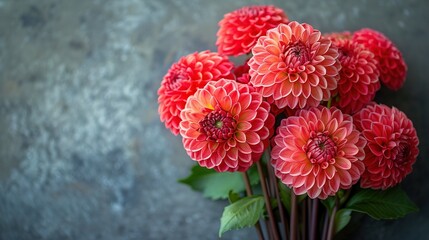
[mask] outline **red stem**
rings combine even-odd
[[[264,172],[263,171],[260,161],[259,160],[256,164],[261,182],[261,185],[265,201],[266,208],[268,213],[270,225],[272,230],[274,240],[279,240],[279,233],[277,227],[277,222],[274,216],[271,205],[270,198],[269,193],[268,195],[267,185]]]
[[[327,240],[332,240],[335,233],[334,231],[335,219],[336,213],[339,207],[339,199],[336,195],[335,198],[335,205],[332,211],[330,218],[329,227],[327,235]]]
[[[296,240],[297,238],[297,201],[297,197],[293,191],[293,189],[291,189],[291,211],[290,230],[290,239],[292,240]]]
[[[316,240],[317,227],[318,219],[318,210],[319,200],[317,199],[312,199],[311,202],[311,218],[310,229],[310,233],[309,240]]]
[[[286,218],[285,211],[283,204],[280,197],[280,193],[278,183],[278,181],[274,173],[274,170],[272,166],[268,164],[267,165],[268,171],[270,178],[271,183],[274,187],[276,199],[277,199],[280,216],[280,219],[283,224],[285,240],[288,239],[289,234],[288,225],[288,219]]]
[[[247,172],[242,172],[243,179],[245,184],[247,196],[251,196],[253,195],[250,183],[249,178],[247,174]],[[258,239],[260,240],[264,240],[264,238],[261,227],[259,221],[257,221],[255,225],[256,230],[258,235]]]

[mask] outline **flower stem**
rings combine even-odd
[[[274,187],[276,199],[277,199],[280,216],[280,219],[282,223],[284,232],[285,239],[287,239],[288,234],[289,236],[288,224],[288,220],[285,215],[285,210],[282,201],[281,201],[277,178],[275,176],[273,167],[269,164],[267,164],[268,171],[270,178],[271,183]]]
[[[339,199],[337,195],[335,198],[335,205],[332,211],[330,218],[328,231],[327,236],[327,240],[332,240],[335,233],[334,232],[335,219],[336,213],[339,207]]]
[[[311,214],[310,233],[309,240],[316,240],[317,231],[318,215],[318,209],[319,201],[317,198],[311,200]]]
[[[279,240],[279,233],[277,227],[277,222],[274,216],[271,205],[270,198],[269,193],[268,195],[267,185],[264,172],[263,171],[260,161],[259,160],[256,164],[261,182],[261,185],[265,201],[266,209],[267,210],[272,231],[274,240]]]
[[[326,209],[324,222],[323,229],[321,237],[322,240],[326,240],[328,228],[329,226],[329,211]]]
[[[297,197],[293,191],[293,189],[291,189],[291,207],[290,232],[290,239],[292,240],[296,240],[297,238],[297,201]]]
[[[247,172],[242,172],[243,179],[245,184],[247,196],[251,196],[253,195],[251,187],[249,178],[247,174]]]
[[[302,225],[302,230],[301,239],[307,239],[307,230],[308,226],[307,211],[308,210],[307,208],[309,204],[308,199],[305,199],[302,204],[302,212],[301,210],[302,217],[301,221]]]
[[[242,172],[243,179],[245,184],[247,196],[251,196],[253,195],[250,182],[248,177],[247,172]],[[258,239],[260,240],[264,240],[264,238],[261,227],[259,221],[257,221],[255,225],[256,230],[258,235]]]

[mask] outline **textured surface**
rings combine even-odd
[[[199,0],[175,1],[123,0],[64,1],[46,0],[0,0],[0,239],[217,239],[219,220],[225,202],[213,202],[177,183],[176,179],[186,176],[192,163],[181,146],[180,138],[172,136],[158,120],[156,91],[165,72],[180,56],[205,49],[215,50],[214,46],[217,23],[225,13],[247,4],[273,3],[284,9],[291,19],[310,23],[323,31],[355,30],[364,27],[370,27],[382,31],[394,41],[402,51],[409,66],[408,80],[400,91],[396,93],[383,89],[378,100],[400,107],[414,122],[421,140],[420,146],[421,152],[413,173],[402,185],[420,208],[419,212],[397,221],[376,222],[364,217],[347,239],[426,239],[429,222],[429,198],[428,126],[429,84],[427,76],[427,64],[429,33],[426,25],[429,6],[427,0],[357,1],[243,1],[221,1]],[[255,239],[253,228],[225,234],[225,239]]]

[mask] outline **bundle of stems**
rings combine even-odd
[[[267,216],[255,224],[255,228],[258,235],[258,240],[264,240],[268,239],[273,240],[307,240],[329,240],[333,239],[335,227],[335,216],[340,204],[338,196],[335,197],[335,204],[331,212],[326,207],[320,207],[321,203],[319,199],[312,199],[308,197],[298,199],[298,197],[291,189],[290,200],[290,210],[289,212],[281,199],[279,184],[283,184],[279,180],[274,174],[274,170],[269,161],[269,150],[264,153],[262,160],[256,163],[260,181],[261,188],[264,198]],[[247,196],[252,196],[253,192],[247,172],[243,172],[243,179],[245,183]],[[261,227],[261,222],[265,222],[265,228]],[[274,201],[276,204],[273,206]]]

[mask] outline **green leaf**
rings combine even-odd
[[[347,197],[344,190],[339,190],[336,194],[335,196],[331,196],[321,201],[330,213],[332,213],[332,211],[336,203],[336,198],[340,199],[339,200],[339,205],[342,206],[342,203],[343,205],[346,200],[347,202],[348,196]]]
[[[332,211],[335,205],[335,200],[336,196],[331,196],[323,200],[321,200],[321,201],[326,208],[329,212],[330,213],[332,213]]]
[[[355,194],[351,198],[345,208],[358,212],[365,213],[377,220],[382,219],[394,219],[405,216],[407,214],[413,212],[418,211],[417,206],[409,199],[407,195],[400,187],[396,187],[384,190],[361,189]]]
[[[262,215],[264,210],[264,198],[261,196],[253,196],[249,197],[245,197],[231,204],[224,209],[220,222],[219,237],[224,233],[230,230],[242,229],[241,228],[254,226],[259,219]]]
[[[228,195],[228,199],[230,203],[233,203],[239,200],[240,199],[240,195],[239,194],[234,192],[231,190]]]
[[[335,218],[334,226],[335,232],[336,233],[343,229],[343,228],[347,226],[351,219],[351,210],[347,209],[341,209],[336,213]]]
[[[291,211],[291,189],[284,185],[283,183],[279,182],[278,184],[279,186],[280,198],[286,209],[290,214]]]
[[[247,170],[247,172],[249,179],[251,185],[253,186],[259,184],[260,179],[259,176],[256,165],[253,166]]]
[[[191,174],[187,177],[178,181],[189,186],[194,190],[202,192],[204,196],[215,200],[218,199],[227,199],[230,191],[238,193],[245,190],[245,186],[243,181],[242,172],[225,172],[219,173],[212,169],[208,169],[200,166],[196,164],[191,170]],[[249,179],[252,185],[258,184],[259,178],[256,169],[253,167],[248,170]]]

